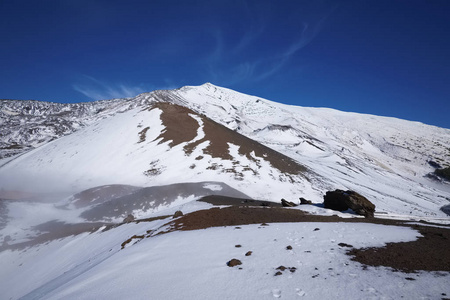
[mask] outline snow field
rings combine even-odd
[[[176,90],[142,94],[132,100],[128,99],[98,102],[91,109],[103,108],[101,114],[83,120],[88,126],[18,157],[0,168],[0,185],[7,189],[56,191],[60,190],[76,192],[96,186],[116,183],[143,186],[152,186],[182,182],[221,181],[253,197],[276,202],[283,198],[296,202],[300,196],[321,204],[324,192],[333,189],[352,189],[365,196],[376,205],[378,211],[424,218],[446,218],[445,213],[439,210],[450,200],[450,184],[434,182],[423,176],[433,171],[427,160],[444,161],[450,159],[448,151],[449,130],[398,119],[344,112],[323,108],[294,107],[243,94],[209,84],[196,87],[186,87]],[[188,157],[182,147],[204,137],[203,120],[194,114],[189,114],[200,126],[194,140],[169,148],[169,142],[159,144],[160,140],[155,140],[165,129],[161,122],[159,109],[145,110],[154,101],[158,101],[158,93],[163,95],[167,101],[183,105],[280,152],[296,160],[310,169],[312,173],[307,174],[308,179],[294,178],[294,182],[260,159],[261,169],[251,160],[238,154],[238,145],[229,145],[234,161],[240,163],[242,176],[226,171],[235,167],[231,161],[211,157],[202,153],[208,142],[198,145]],[[147,128],[144,141],[140,142],[141,130]],[[195,160],[198,156],[203,156],[203,160]],[[269,128],[290,128],[283,130]]]
[[[90,299],[99,298],[122,299],[271,299],[278,297],[289,299],[300,297],[307,299],[394,299],[436,298],[442,293],[450,293],[447,278],[429,273],[405,274],[381,267],[363,269],[359,263],[351,261],[345,252],[348,248],[337,245],[342,242],[358,247],[383,246],[386,242],[415,240],[419,235],[415,230],[402,227],[357,223],[277,223],[267,226],[251,225],[217,228],[184,232],[175,232],[144,239],[122,250],[118,250],[119,241],[133,234],[140,234],[149,228],[156,228],[163,221],[153,223],[127,224],[106,232],[68,238],[30,249],[26,252],[9,252],[1,254],[2,262],[7,257],[10,264],[33,262],[41,270],[39,283],[32,282],[35,274],[18,274],[22,268],[12,272],[12,277],[20,276],[37,289],[23,299],[32,299],[38,290],[45,299]],[[241,260],[243,265],[230,268],[225,264],[233,258]],[[274,276],[281,265],[287,268],[295,267],[295,273],[285,269],[280,276]],[[49,270],[44,265],[51,265],[50,257],[61,263]],[[82,265],[83,271],[72,277],[65,274],[73,272]],[[12,280],[11,284],[19,290],[17,282]],[[100,253],[112,253],[97,259]],[[51,286],[56,279],[60,287]],[[249,251],[253,251],[249,257],[244,255]],[[405,278],[414,277],[414,282]],[[89,265],[83,264],[95,260]]]

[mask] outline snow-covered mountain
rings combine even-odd
[[[294,200],[303,197],[319,203],[326,190],[337,188],[354,190],[370,198],[376,204],[378,212],[407,214],[424,217],[428,216],[441,217],[446,215],[438,209],[448,203],[450,196],[449,184],[426,177],[434,170],[430,160],[444,166],[450,162],[450,130],[398,119],[343,112],[322,108],[309,108],[290,106],[243,94],[207,83],[201,86],[141,94],[135,98],[74,104],[60,104],[31,101],[1,101],[1,137],[0,184],[2,189],[32,192],[63,192],[74,193],[98,186],[113,184],[126,184],[146,187],[186,182],[214,181],[223,182],[253,198],[275,201],[284,198]],[[7,157],[12,151],[19,155]]]
[[[331,212],[321,206],[325,192],[334,189],[353,190],[363,195],[376,205],[376,218],[419,220],[443,224],[450,223],[449,217],[440,209],[450,202],[450,183],[429,175],[438,166],[450,166],[450,130],[398,119],[337,111],[332,109],[290,106],[208,84],[145,93],[132,98],[72,104],[64,104],[30,101],[0,100],[0,239],[3,243],[0,248],[0,291],[13,287],[3,294],[8,299],[61,299],[126,298],[131,291],[132,298],[177,299],[257,299],[285,295],[289,298],[308,295],[318,298],[327,297],[321,291],[313,291],[314,283],[307,280],[303,286],[291,285],[288,281],[295,277],[295,269],[305,267],[308,278],[316,278],[317,268],[328,268],[328,276],[319,280],[321,284],[338,279],[336,273],[345,273],[348,279],[358,277],[368,284],[363,288],[339,289],[337,282],[332,286],[342,298],[348,298],[349,293],[356,293],[356,298],[383,297],[405,281],[384,270],[380,272],[388,279],[369,284],[370,276],[380,276],[379,270],[366,274],[335,245],[336,237],[357,248],[381,246],[388,242],[413,241],[421,234],[409,228],[370,224],[340,224],[336,225],[307,223],[299,230],[294,223],[267,228],[247,224],[237,231],[231,227],[210,229],[201,233],[170,232],[188,226],[172,223],[170,216],[179,210],[186,214],[208,210],[215,213],[230,200],[215,205],[197,200],[211,195],[236,199],[238,205],[278,203],[282,198],[295,202],[301,197],[311,200],[314,204],[295,208],[294,212],[306,211],[313,215],[337,215],[348,218],[351,214]],[[234,244],[245,243],[245,251],[267,248],[244,268],[256,273],[230,272],[221,260],[230,253],[237,254]],[[205,282],[215,276],[215,282],[232,281],[237,290],[232,292],[222,285],[218,292],[206,287],[178,294],[189,287],[182,279],[185,275]],[[268,275],[280,264],[291,264],[289,280],[271,287]],[[316,265],[301,255],[311,252],[312,247],[321,253]],[[158,283],[144,288],[141,296],[135,292],[144,282],[139,274]],[[195,275],[179,266],[187,261],[196,263]],[[244,291],[239,281],[252,277],[252,289]],[[243,209],[235,224],[246,224],[249,213]],[[273,260],[273,252],[282,249],[289,256]],[[444,277],[433,281],[442,291],[446,281]],[[288,252],[276,240],[295,245]],[[142,263],[154,266],[151,271],[138,267]],[[169,280],[183,283],[171,290]],[[123,269],[130,275],[117,277],[117,271]],[[412,289],[401,296],[410,297],[418,289]],[[32,275],[23,265],[40,271]],[[138,220],[128,219],[125,225],[122,221],[131,214]],[[429,276],[425,274],[420,284],[426,285]],[[261,267],[264,261],[273,263],[269,268]],[[328,266],[327,257],[337,257]],[[315,231],[316,227],[326,230],[323,234]],[[146,257],[149,250],[156,256]],[[422,296],[432,295],[428,289]]]

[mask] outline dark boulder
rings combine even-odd
[[[293,207],[298,206],[298,205],[292,202],[288,201],[284,199],[281,199],[281,203],[283,207]]]
[[[175,212],[173,216],[173,218],[177,218],[182,216],[185,214],[181,213],[183,212],[179,210]]]
[[[310,200],[308,200],[302,197],[298,198],[300,199],[300,203],[301,205],[312,204],[312,201]]]
[[[231,260],[227,262],[227,266],[232,267],[239,265],[243,264],[242,263],[240,260],[236,259],[232,258],[234,259],[231,259]]]
[[[328,191],[324,197],[324,207],[327,208],[339,211],[343,211],[351,209],[357,214],[362,215],[366,217],[373,217],[375,210],[375,205],[363,196],[353,191],[343,191],[338,189],[334,191]]]
[[[434,174],[448,181],[450,181],[450,167],[445,167],[447,168],[436,169],[434,172]]]

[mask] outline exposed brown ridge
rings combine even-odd
[[[256,162],[257,160],[251,156],[251,152],[254,152],[254,155],[267,161],[274,167],[284,173],[293,174],[298,174],[307,170],[305,167],[299,164],[292,159],[243,135],[224,126],[206,117],[202,116],[203,126],[205,137],[195,142],[185,146],[185,151],[188,153],[192,152],[195,147],[206,141],[210,141],[210,143],[204,150],[205,154],[224,159],[231,160],[233,159],[229,152],[228,142],[239,147],[238,153],[241,155],[245,155],[248,159]]]
[[[195,142],[187,144],[184,148],[185,153],[190,155],[197,146],[206,141],[210,142],[208,146],[204,149],[204,153],[219,158],[229,160],[234,160],[229,151],[229,143],[233,144],[239,147],[239,154],[245,156],[250,160],[258,162],[251,154],[253,151],[255,156],[267,161],[274,167],[284,173],[291,174],[299,174],[307,170],[306,168],[290,158],[234,131],[216,122],[185,107],[169,103],[160,102],[153,105],[152,109],[157,108],[162,110],[161,118],[162,122],[166,129],[158,138],[162,138],[160,143],[171,141],[169,145],[172,147],[184,142],[188,142],[192,140],[196,137],[199,126],[198,122],[188,114],[193,114],[199,116],[203,122],[203,129],[205,136],[201,139]]]
[[[160,102],[153,105],[152,108],[158,108],[162,110],[162,113],[160,117],[162,122],[165,127],[165,131],[160,134],[157,139],[162,138],[160,144],[170,140],[169,146],[173,147],[184,142],[189,142],[197,136],[197,131],[199,127],[198,122],[189,115],[190,113],[195,114],[194,112],[189,109],[182,106],[177,105],[169,103]]]

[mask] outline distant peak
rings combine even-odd
[[[223,88],[213,84],[209,82],[207,82],[205,83],[200,85],[192,86],[186,85],[188,86],[184,86],[176,90],[182,90],[199,89],[203,89],[207,90],[216,89],[223,89]]]
[[[217,89],[217,86],[209,82],[207,82],[203,84],[202,83],[201,87],[207,87],[205,88],[216,87]]]

